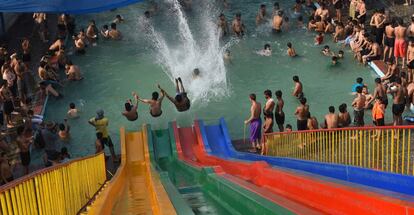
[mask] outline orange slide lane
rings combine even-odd
[[[294,173],[284,170],[273,168],[265,162],[252,162],[250,163],[233,160],[226,160],[216,157],[208,155],[205,151],[197,120],[194,128],[178,128],[174,122],[174,133],[176,141],[179,158],[203,166],[219,166],[214,169],[221,169],[226,173],[242,179],[261,187],[266,188],[269,192],[289,198],[297,202],[316,209],[324,213],[331,214],[414,214],[414,203],[396,199],[363,189],[335,183],[311,176]]]

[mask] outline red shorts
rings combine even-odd
[[[395,40],[394,51],[394,56],[397,57],[405,58],[406,56],[406,44],[405,40],[401,39],[397,39]]]

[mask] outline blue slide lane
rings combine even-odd
[[[227,159],[236,159],[252,161],[265,161],[271,165],[284,168],[306,172],[345,181],[370,187],[382,189],[386,191],[398,192],[403,194],[414,195],[414,177],[410,176],[384,172],[363,168],[338,164],[330,164],[318,162],[287,158],[264,156],[249,153],[237,152],[232,145],[225,120],[221,117],[219,125],[211,125],[205,126],[203,121],[199,121],[200,132],[201,132],[205,148],[209,154]]]

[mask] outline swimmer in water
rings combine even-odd
[[[271,56],[272,54],[272,52],[270,44],[265,44],[264,47],[264,49],[259,51],[258,54],[262,56]]]
[[[196,67],[193,71],[193,75],[192,73],[193,77],[193,79],[196,79],[200,77],[200,70],[197,68]]]
[[[331,66],[335,66],[339,65],[338,58],[339,57],[333,56],[332,58],[332,62]]]
[[[232,58],[230,50],[226,50],[223,56],[223,59],[225,63],[232,63]]]
[[[290,57],[296,57],[297,55],[295,49],[293,47],[291,42],[288,42],[287,45],[288,49],[287,50],[287,55]]]
[[[149,104],[150,106],[150,113],[152,117],[157,118],[155,117],[160,117],[162,114],[162,108],[161,110],[162,103],[164,96],[164,94],[162,90],[158,84],[158,87],[161,91],[161,97],[159,97],[159,93],[155,91],[155,92],[152,93],[152,97],[151,100],[138,98],[139,100],[140,101],[146,104]]]
[[[338,53],[337,58],[339,59],[343,59],[344,57],[344,51],[340,50]]]
[[[189,97],[188,99],[187,94],[182,83],[182,81],[180,77],[177,79],[175,79],[176,85],[176,95],[175,97],[171,97],[166,91],[159,86],[159,88],[164,95],[175,105],[177,110],[180,112],[184,112],[190,109],[190,107],[191,103]]]
[[[235,16],[235,18],[232,23],[232,29],[234,34],[239,37],[243,36],[245,32],[245,26],[242,21],[241,18],[241,13],[237,13]]]
[[[295,87],[293,92],[292,95],[299,99],[299,100],[304,97],[303,90],[303,86],[301,82],[300,81],[298,76],[293,76],[293,80],[295,84]]]
[[[117,23],[123,23],[125,21],[123,17],[122,16],[118,14],[119,15],[116,15],[115,19],[111,22],[115,23],[119,24]]]
[[[127,100],[127,101],[125,104],[125,111],[122,112],[122,116],[123,115],[130,121],[134,121],[138,119],[138,111],[137,113],[139,97],[138,96],[134,91],[132,94],[135,100],[135,103],[133,103],[131,99]]]
[[[79,112],[74,103],[70,103],[69,105],[69,109],[67,113],[67,117],[71,119],[78,118],[79,116]]]
[[[335,54],[331,51],[329,46],[327,45],[326,44],[321,52],[323,55],[328,56],[334,56]]]

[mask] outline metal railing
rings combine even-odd
[[[0,214],[5,215],[48,214],[52,215],[77,214],[80,209],[90,200],[106,181],[105,162],[104,153],[100,154],[78,159],[62,164],[37,171],[31,174],[0,187],[0,201],[1,207]]]
[[[413,126],[391,126],[389,127],[376,127],[350,128],[287,132],[266,134],[264,137],[265,145],[265,154],[269,156],[274,156],[321,162],[349,165],[408,175],[414,175],[414,158],[412,158],[414,149],[411,139]]]

